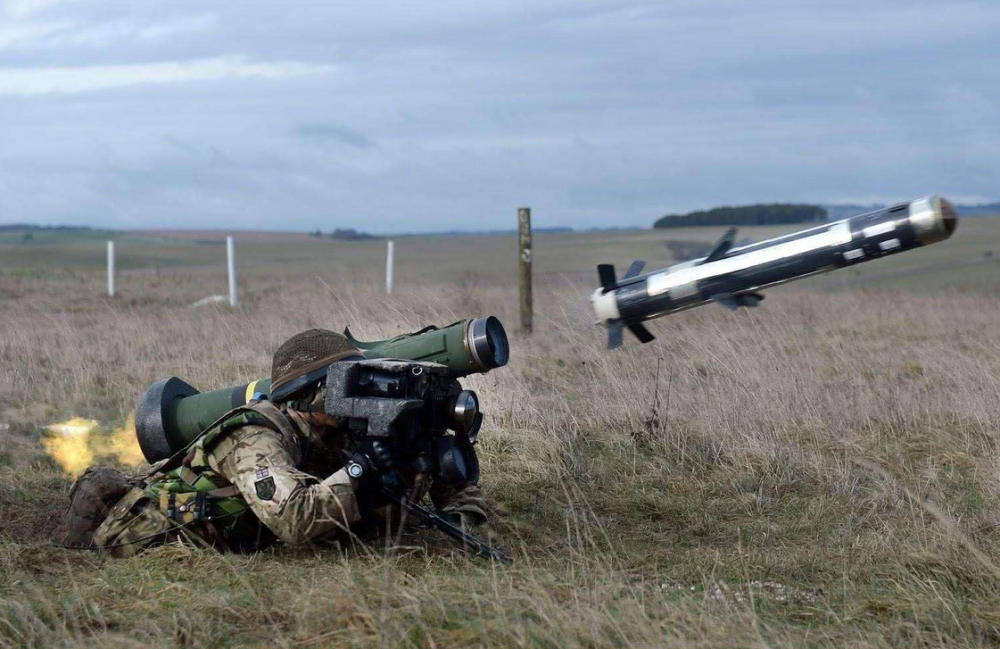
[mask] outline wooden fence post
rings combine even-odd
[[[226,245],[227,243],[227,263],[229,290],[229,300],[231,307],[237,306],[237,285],[235,265],[234,242],[232,236],[227,236]]]
[[[531,212],[529,207],[518,208],[518,229],[520,308],[521,330],[526,334],[531,334],[533,327],[532,278],[532,251]]]

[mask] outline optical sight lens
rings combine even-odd
[[[485,318],[475,319],[469,324],[469,345],[476,363],[486,371],[506,365],[509,359],[509,346],[507,336],[503,326],[499,319],[493,316]]]

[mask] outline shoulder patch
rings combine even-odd
[[[270,476],[262,479],[258,479],[255,483],[255,488],[258,498],[263,501],[270,501],[274,496],[276,489],[274,478]]]

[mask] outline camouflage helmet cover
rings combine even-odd
[[[324,376],[326,369],[331,363],[351,357],[362,357],[361,351],[343,334],[327,330],[313,329],[295,335],[283,343],[274,354],[272,361],[271,380],[271,400],[276,401],[305,385]]]

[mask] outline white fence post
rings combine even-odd
[[[394,241],[389,240],[387,244],[386,273],[386,290],[387,294],[392,294],[393,278],[394,254]]]
[[[229,293],[229,301],[231,306],[234,307],[237,305],[237,289],[234,252],[234,242],[232,236],[227,236],[227,257],[228,271]]]
[[[107,289],[109,297],[114,297],[115,293],[114,277],[115,271],[115,264],[114,241],[110,240],[107,243]]]

